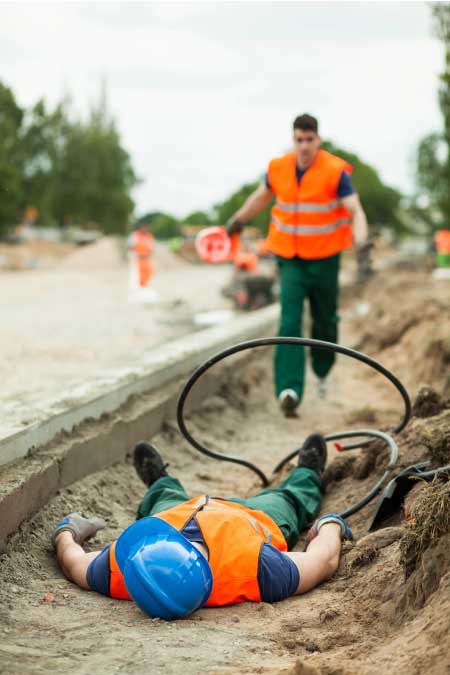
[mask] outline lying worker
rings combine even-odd
[[[81,545],[106,525],[101,519],[72,514],[57,524],[52,537],[59,563],[66,577],[83,588],[116,598],[131,599],[148,615],[169,620],[186,616],[203,606],[218,606],[247,601],[275,602],[309,590],[331,577],[338,568],[342,539],[351,537],[351,531],[340,516],[329,514],[318,519],[308,533],[309,543],[306,552],[289,552],[297,542],[301,531],[313,520],[321,504],[321,478],[326,462],[326,444],[321,434],[311,434],[298,453],[298,465],[278,488],[269,488],[248,499],[222,499],[203,496],[190,499],[177,479],[169,476],[157,450],[146,442],[139,443],[134,450],[135,469],[149,488],[139,507],[136,523],[129,526],[116,541],[99,552],[85,553]]]

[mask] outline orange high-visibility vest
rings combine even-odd
[[[155,515],[181,531],[194,516],[197,521],[209,553],[209,563],[213,576],[213,585],[211,594],[206,604],[208,606],[220,606],[242,602],[246,600],[260,602],[261,598],[257,576],[260,552],[263,543],[270,543],[282,552],[287,551],[286,541],[280,529],[272,519],[261,511],[252,509],[224,500],[202,496],[195,498]],[[110,550],[110,593],[112,597],[129,599],[122,576],[116,562],[113,545]]]
[[[298,183],[296,175],[296,154],[292,152],[271,161],[269,165],[268,180],[276,200],[271,212],[271,219],[267,243],[270,250],[277,255],[287,258],[299,257],[309,259],[317,259],[329,257],[352,246],[351,215],[343,206],[337,194],[337,190],[342,171],[352,172],[352,167],[342,159],[320,149],[316,158]]]
[[[437,252],[441,254],[450,254],[450,230],[441,230],[435,233],[435,241]]]
[[[249,272],[253,272],[257,269],[258,263],[258,258],[256,254],[249,252],[238,252],[234,258],[234,265],[237,269]]]
[[[153,248],[153,235],[148,232],[143,232],[137,229],[133,234],[133,249],[139,258],[148,257],[151,255]]]

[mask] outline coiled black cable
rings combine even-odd
[[[391,432],[398,433],[405,427],[411,416],[411,404],[409,396],[405,388],[398,378],[390,371],[372,358],[353,349],[332,343],[308,338],[286,337],[270,337],[251,340],[236,344],[221,351],[208,359],[194,371],[184,386],[179,397],[177,407],[177,420],[180,431],[186,440],[195,448],[202,453],[215,459],[234,463],[247,467],[259,476],[264,487],[269,485],[269,480],[263,471],[251,462],[238,457],[218,453],[208,448],[194,438],[187,428],[184,419],[184,410],[187,398],[192,388],[202,375],[217,363],[234,354],[258,347],[282,344],[289,345],[298,345],[336,352],[357,360],[366,364],[379,372],[391,382],[399,392],[404,402],[404,413],[398,425]],[[396,443],[389,434],[380,431],[363,429],[341,432],[329,435],[325,437],[328,441],[346,438],[366,437],[383,439],[390,448],[391,452],[390,462],[387,469],[381,478],[364,498],[341,514],[346,517],[355,513],[372,500],[380,490],[391,469],[396,464],[398,456],[398,449]],[[290,453],[275,467],[274,472],[278,471],[291,459],[298,453],[296,449]],[[371,440],[343,446],[343,451],[363,447],[368,444]]]

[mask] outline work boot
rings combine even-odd
[[[143,441],[137,444],[134,449],[133,458],[134,466],[138,475],[148,488],[157,480],[168,475],[166,469],[170,464],[164,463],[157,449],[150,443]]]
[[[298,452],[298,466],[311,469],[317,473],[321,477],[324,471],[327,459],[327,449],[326,442],[322,434],[318,433],[313,433],[304,441],[303,445]]]
[[[278,399],[280,407],[286,418],[294,418],[298,417],[297,410],[300,401],[298,396],[295,390],[289,388],[284,390],[279,394]]]

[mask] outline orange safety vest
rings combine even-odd
[[[245,271],[249,272],[253,272],[257,269],[258,263],[258,258],[256,254],[249,252],[238,252],[234,258],[234,265],[236,269]]]
[[[337,190],[342,171],[352,172],[352,167],[346,161],[323,150],[319,150],[315,160],[305,173],[299,183],[296,176],[296,154],[292,152],[271,161],[269,165],[268,178],[271,190],[274,192],[276,200],[271,212],[271,219],[267,243],[270,250],[277,255],[287,258],[299,257],[309,259],[317,259],[329,257],[352,246],[351,215],[343,206],[337,194]]]
[[[209,553],[209,563],[213,576],[213,585],[211,594],[206,604],[208,606],[220,606],[242,602],[246,600],[260,602],[261,598],[257,576],[260,552],[263,543],[270,543],[282,552],[287,551],[286,541],[280,529],[270,517],[261,511],[252,509],[227,501],[202,495],[155,515],[181,531],[194,516],[197,521]],[[110,595],[117,598],[130,599],[115,558],[115,543],[110,548]]]
[[[136,230],[133,234],[133,249],[136,254],[139,258],[149,257],[151,255],[153,248],[153,234],[146,232],[141,232],[140,230]]]
[[[437,252],[441,254],[446,254],[444,255],[450,254],[450,230],[439,230],[435,235],[435,241]]]

